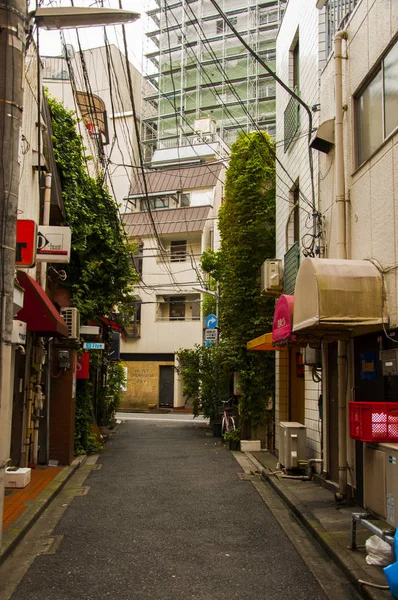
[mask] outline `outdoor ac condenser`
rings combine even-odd
[[[295,469],[299,467],[299,461],[306,461],[306,429],[304,425],[297,422],[280,422],[280,434],[279,463],[286,469]]]
[[[80,335],[80,314],[77,308],[71,307],[65,307],[61,309],[61,314],[68,328],[69,332],[69,339],[79,339]]]

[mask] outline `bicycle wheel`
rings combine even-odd
[[[230,421],[229,423],[230,427],[229,431],[234,431],[236,429],[236,425],[235,422],[234,417],[231,416],[229,420]]]
[[[224,415],[222,419],[221,432],[222,437],[227,431],[227,425],[226,418]]]

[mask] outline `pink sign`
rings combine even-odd
[[[295,341],[295,337],[292,333],[294,302],[294,296],[290,295],[281,295],[276,304],[274,314],[272,330],[272,342],[274,343],[284,341]]]

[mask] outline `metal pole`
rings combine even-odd
[[[27,6],[25,0],[6,0],[0,3],[0,54],[1,58],[0,75],[0,245],[0,292],[1,296],[0,307],[0,514],[1,520],[3,515],[5,469],[9,459],[10,447],[13,385],[11,374],[13,303],[15,264],[15,246],[18,193],[20,169],[19,151],[23,105],[23,90],[25,34],[27,13]],[[1,526],[0,528],[0,545],[1,543]]]

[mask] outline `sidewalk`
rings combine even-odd
[[[86,456],[76,457],[69,467],[40,467],[31,471],[31,482],[23,489],[13,489],[7,488],[5,492],[3,521],[2,525],[3,531],[3,536],[0,554],[1,563],[11,552],[52,500],[59,492],[71,476],[81,465],[85,461]]]
[[[276,472],[277,458],[266,451],[245,453],[260,472],[264,480],[278,493],[298,519],[307,529],[345,573],[363,596],[372,600],[392,600],[393,596],[388,590],[382,590],[359,584],[358,579],[380,585],[387,585],[382,568],[368,565],[365,560],[366,552],[364,546],[366,539],[372,535],[370,531],[358,525],[357,540],[358,550],[354,552],[348,549],[351,541],[351,534],[352,512],[366,512],[363,508],[342,503],[337,505],[334,498],[334,493],[314,481],[305,481],[281,478]]]

